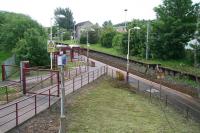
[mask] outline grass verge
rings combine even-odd
[[[76,97],[68,108],[68,121],[67,128],[70,133],[88,132],[93,133],[123,133],[134,133],[132,132],[141,133],[145,132],[152,133],[157,133],[164,132],[168,133],[175,132],[183,132],[187,133],[190,132],[197,133],[200,129],[199,124],[192,121],[188,121],[179,114],[172,109],[166,107],[166,114],[168,121],[165,118],[165,116],[160,106],[157,106],[154,104],[149,103],[147,99],[128,90],[128,88],[126,85],[120,84],[115,81],[110,80],[106,79],[107,80],[103,80],[94,86],[90,86],[88,90],[81,94]]]

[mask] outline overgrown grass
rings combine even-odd
[[[3,88],[0,88],[0,95],[3,95],[1,96],[6,95],[6,88],[5,87],[1,87]],[[16,90],[12,88],[7,88],[7,93],[9,94],[17,92],[16,91]]]
[[[142,133],[146,132],[151,133],[162,133],[160,132],[169,133],[175,132],[188,133],[198,133],[200,130],[200,125],[191,120],[187,121],[184,117],[172,109],[170,108],[165,108],[166,115],[168,119],[168,122],[159,104],[150,103],[147,99],[140,95],[135,94],[129,90],[127,86],[118,83],[110,79],[106,79],[94,84],[91,86],[89,86],[87,90],[81,93],[73,99],[71,104],[68,108],[68,112],[67,126],[68,132],[73,133],[83,133],[87,132],[92,133]]]

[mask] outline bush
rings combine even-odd
[[[120,50],[122,47],[122,41],[123,37],[121,33],[117,33],[114,37],[112,41],[112,46],[116,48],[118,50]]]
[[[112,46],[112,42],[114,35],[115,37],[116,31],[112,28],[107,28],[103,30],[101,37],[101,45],[104,47],[111,48]]]
[[[86,40],[87,42],[87,37],[86,36],[82,34],[80,38],[80,44],[86,44],[87,43]]]
[[[71,35],[69,31],[65,31],[63,35],[63,39],[64,41],[69,40],[71,39]]]

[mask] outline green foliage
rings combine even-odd
[[[46,46],[47,46],[46,42],[47,38],[44,33],[44,30],[43,32],[39,32],[37,29],[31,28],[24,32],[24,38],[22,38],[18,41],[15,49],[13,50],[16,54],[17,61],[18,63],[22,60],[29,60],[31,64],[31,65],[36,66],[47,65],[49,61],[49,59]]]
[[[117,33],[114,37],[112,41],[112,46],[118,50],[121,50],[122,48],[122,44],[123,34],[121,33]]]
[[[144,57],[145,53],[146,44],[145,46],[146,40],[146,35],[147,21],[143,20],[133,20],[130,24],[129,22],[128,29],[130,29],[136,27],[140,27],[140,29],[139,30],[135,29],[132,29],[130,33],[130,55],[135,56],[137,56]],[[125,54],[127,54],[128,44],[128,33],[126,33],[123,35],[122,44],[122,52]]]
[[[103,28],[112,27],[113,25],[111,21],[111,20],[107,21],[106,21],[102,24]]]
[[[60,27],[64,28],[64,29],[68,30],[68,31],[73,29],[75,23],[74,20],[72,11],[68,8],[59,8],[61,7],[57,8],[54,12],[56,20],[56,22],[59,26]],[[60,17],[61,15],[65,17]]]
[[[71,39],[71,35],[69,31],[65,31],[63,34],[63,39],[64,41],[69,40]]]
[[[116,31],[111,27],[107,27],[105,28],[104,28],[101,34],[101,44],[103,47],[107,47],[108,48],[112,47],[112,42],[114,35],[115,37]]]
[[[27,29],[32,28],[38,28],[38,30],[41,30],[41,28],[36,21],[34,21],[29,17],[21,14],[11,13],[0,11],[0,45],[0,49],[6,51],[11,51],[15,46],[18,41],[22,38],[23,38],[24,33]]]
[[[200,5],[192,5],[192,1],[190,0],[181,0],[183,1],[177,0],[164,0],[162,5],[160,5],[154,9],[157,14],[158,19],[154,23],[154,31],[155,35],[154,39],[153,48],[154,55],[159,58],[166,59],[176,59],[183,58],[185,54],[184,46],[186,45],[190,38],[192,38],[194,32],[196,27],[197,18],[196,15],[195,8],[199,6]]]
[[[87,42],[87,38],[85,34],[81,34],[80,40],[80,44],[86,44]]]

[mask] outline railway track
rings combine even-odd
[[[171,76],[176,76],[177,74],[185,76],[187,76],[189,75],[185,73],[185,74],[180,72],[168,69],[169,68],[165,69],[164,67],[160,67],[160,64],[146,64],[144,63],[132,60],[130,60],[130,73],[152,81],[158,83],[159,83],[165,86],[178,91],[189,95],[193,97],[197,97],[198,96],[198,92],[196,88],[191,88],[193,87],[186,86],[165,80],[157,79],[155,69],[157,65],[159,66],[159,67],[166,75]],[[102,62],[109,65],[126,71],[126,62],[127,60],[125,58],[112,55],[108,54],[93,50],[90,50],[89,53],[89,57]],[[194,80],[198,79],[199,82],[200,78],[193,75],[191,76],[190,74],[190,79]],[[84,49],[83,48],[82,53],[86,55],[86,49]]]

